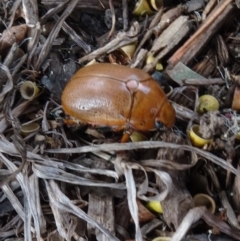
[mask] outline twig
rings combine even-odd
[[[109,0],[109,6],[111,11],[112,19],[112,24],[111,29],[109,33],[108,38],[109,40],[113,35],[115,30],[116,20],[116,16],[112,0]]]
[[[162,16],[163,12],[163,8],[161,8],[155,16],[151,23],[150,22],[149,30],[145,33],[147,34],[144,34],[143,38],[140,43],[139,43],[134,55],[135,56],[137,56],[138,53],[147,40],[150,38],[154,31],[154,28],[158,23]],[[167,24],[170,24],[170,20],[169,23]]]
[[[217,5],[217,0],[210,0],[207,4],[202,14],[202,20],[205,20],[207,15],[208,15],[208,14],[213,8],[216,3]]]
[[[127,0],[122,0],[123,15],[123,29],[125,32],[128,28],[128,4]]]
[[[207,85],[220,84],[218,85],[222,84],[225,84],[225,81],[221,78],[211,78],[207,79],[186,79],[182,81],[184,84],[185,85]]]

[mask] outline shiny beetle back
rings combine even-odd
[[[106,126],[110,127],[114,130],[120,130],[133,129],[141,131],[148,131],[156,129],[155,122],[160,121],[170,129],[175,121],[175,111],[167,99],[166,95],[158,84],[150,75],[139,69],[132,69],[125,66],[109,64],[97,64],[84,67],[74,75],[66,86],[62,94],[62,106],[65,113],[77,119],[82,123],[100,126]]]

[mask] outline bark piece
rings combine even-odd
[[[111,233],[115,235],[115,217],[113,207],[114,205],[113,198],[110,194],[107,196],[100,197],[93,194],[89,194],[89,204],[88,213],[91,218],[100,224],[104,227],[108,229]],[[96,235],[97,241],[110,241],[112,240],[107,237],[100,231],[94,227],[88,224],[88,233]]]
[[[147,72],[151,71],[156,66],[157,62],[165,56],[189,33],[190,27],[189,21],[187,16],[180,16],[165,30],[163,32],[156,40],[153,45],[150,51],[150,55],[156,56],[151,64],[145,65],[144,70]]]
[[[181,31],[185,30],[187,26],[188,18],[187,16],[180,16],[175,20],[174,20],[172,24],[156,39],[150,51],[151,54],[154,55],[163,49],[165,49],[166,52],[168,48],[170,51],[170,46],[173,47],[172,44],[173,43],[177,42],[178,43],[181,39],[178,38],[180,34]]]
[[[122,203],[117,206],[116,211],[116,223],[120,226],[125,229],[127,229],[128,226],[130,221],[131,217],[129,210],[128,204],[126,198]]]

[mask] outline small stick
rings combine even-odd
[[[163,13],[163,8],[161,8],[155,16],[151,23],[150,24],[149,29],[143,37],[143,38],[137,48],[135,52],[135,56],[137,56],[138,53],[147,40],[150,38],[153,33],[154,29],[155,26],[157,25],[161,18]]]
[[[98,57],[102,55],[113,51],[123,46],[137,41],[140,28],[139,24],[136,22],[134,22],[133,25],[128,32],[119,32],[115,38],[109,42],[104,46],[100,48],[99,48],[91,53],[79,59],[79,64],[80,64],[86,61],[90,61],[93,59]]]
[[[212,10],[214,6],[217,2],[217,0],[210,0],[207,4],[202,14],[202,20],[205,20],[210,11]]]
[[[115,29],[116,21],[116,17],[114,8],[112,0],[109,0],[109,6],[111,11],[112,17],[112,24],[111,29],[109,33],[108,38],[109,39],[113,36]]]
[[[128,5],[127,0],[122,0],[123,15],[123,29],[125,32],[128,28],[129,21],[128,20]]]
[[[183,80],[184,85],[205,85],[220,84],[225,84],[225,81],[221,78],[210,78],[208,79],[187,79]]]

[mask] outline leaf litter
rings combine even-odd
[[[240,173],[238,165],[239,150],[238,81],[239,72],[238,27],[232,23],[238,23],[239,2],[230,0],[216,1],[196,1],[170,1],[148,15],[133,16],[132,12],[135,6],[133,1],[101,1],[38,1],[21,0],[10,2],[6,1],[2,3],[1,13],[0,66],[0,157],[1,171],[0,180],[1,240],[94,240],[124,240],[154,240],[158,237],[166,237],[175,240],[240,240],[239,225],[239,183]],[[168,96],[176,111],[177,121],[172,130],[162,129],[145,136],[139,135],[139,142],[119,143],[119,133],[105,132],[91,127],[67,128],[63,123],[63,115],[60,100],[61,92],[71,75],[84,64],[91,60],[129,65],[143,69],[151,74],[156,71],[156,67],[160,60],[163,68],[159,82],[166,90],[170,85],[173,90]],[[198,113],[199,97],[204,94],[212,94],[219,102],[220,110],[207,112],[202,114]],[[194,195],[204,193],[212,197],[218,207],[214,214],[210,213],[207,207],[195,207],[193,201]],[[36,83],[41,92],[30,100],[25,100],[18,89],[27,80]],[[199,132],[202,138],[213,138],[212,142],[199,148],[193,146],[190,133],[193,123],[199,124]],[[162,214],[152,212],[148,221],[139,214],[148,202],[159,201],[164,209]],[[23,136],[22,127],[30,123],[39,123],[40,129],[27,136]],[[123,46],[137,43],[133,58],[117,51]],[[144,58],[149,55],[153,55],[153,62],[147,63]],[[86,19],[91,19],[89,29],[84,28]],[[107,16],[110,16],[111,25],[106,23]],[[97,212],[94,207],[107,211]],[[211,234],[205,235],[210,230]],[[117,215],[121,215],[121,221]]]

